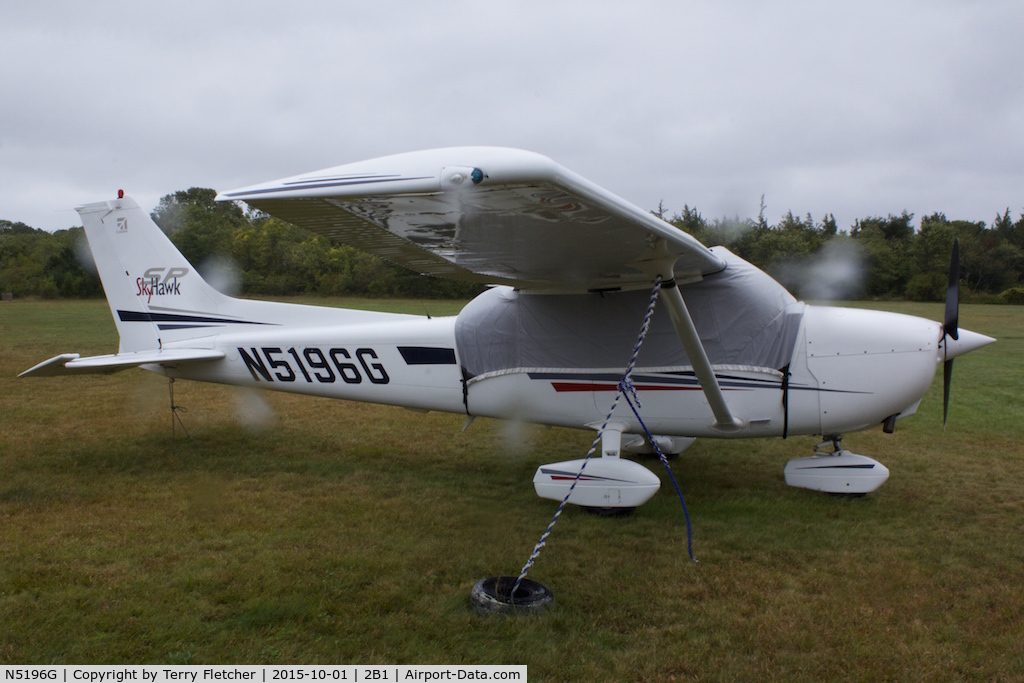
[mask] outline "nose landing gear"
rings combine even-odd
[[[815,456],[790,460],[786,465],[784,471],[786,483],[791,486],[835,494],[861,496],[876,490],[888,479],[889,471],[885,466],[871,458],[852,453],[842,448],[842,435],[830,435],[815,447]],[[832,451],[823,450],[832,445]]]

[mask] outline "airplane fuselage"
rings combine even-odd
[[[578,428],[602,422],[618,389],[622,367],[510,367],[476,376],[467,375],[456,335],[457,317],[429,318],[384,315],[369,322],[296,329],[268,328],[208,336],[207,345],[224,353],[222,360],[167,369],[166,374],[179,378],[431,410]],[[942,356],[940,324],[900,314],[823,306],[805,306],[788,372],[749,366],[715,366],[730,407],[747,427],[731,435],[717,431],[706,399],[693,372],[687,368],[636,367],[633,378],[646,426],[657,434],[700,437],[838,434],[877,425],[890,416],[911,414],[930,385]],[[637,432],[641,430],[629,406],[622,404],[613,416]],[[622,347],[623,368],[633,349]]]

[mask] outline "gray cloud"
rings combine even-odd
[[[0,217],[50,229],[78,224],[72,206],[112,195],[121,187],[150,207],[164,194],[195,185],[225,189],[365,158],[439,145],[507,144],[543,153],[644,208],[696,206],[707,216],[756,215],[762,193],[772,222],[787,211],[835,214],[841,227],[870,214],[943,211],[952,217],[986,221],[1008,206],[1015,215],[1024,209],[1024,92],[1015,42],[1024,24],[1024,6],[1012,2],[972,3],[899,0],[841,5],[806,2],[732,2],[669,3],[520,2],[419,4],[300,2],[288,3],[27,3],[7,9],[0,30],[0,87],[6,101],[0,122]]]

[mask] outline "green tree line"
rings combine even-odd
[[[766,222],[763,207],[758,219],[705,219],[696,208],[687,207],[666,220],[708,245],[722,245],[769,273],[793,292],[805,298],[909,299],[919,301],[939,301],[944,300],[953,242],[959,238],[961,298],[968,300],[1024,304],[1024,213],[1015,222],[1008,209],[997,215],[990,226],[983,221],[950,220],[942,213],[934,213],[920,220],[916,230],[911,213],[857,219],[847,231],[840,231],[831,213],[818,222],[809,214],[802,219],[788,211],[775,226]]]
[[[915,226],[913,213],[857,219],[847,230],[839,230],[831,213],[819,221],[789,212],[774,226],[766,221],[763,206],[758,218],[707,219],[687,204],[680,213],[665,217],[660,208],[657,214],[707,245],[722,245],[769,273],[797,295],[808,298],[882,298],[936,301],[943,299],[953,239],[959,238],[961,253],[961,290],[967,299],[1024,303],[1024,213],[1014,221],[1008,208],[990,223],[948,219],[943,213],[932,213]],[[152,214],[154,220],[198,270],[215,281],[226,270],[233,274],[237,293],[254,296],[307,294],[432,298],[469,298],[481,290],[477,285],[424,277],[346,245],[339,244],[258,212],[246,212],[238,204],[214,202],[215,190],[192,188],[164,196]],[[90,297],[103,295],[81,227],[48,233],[20,223],[0,220],[0,290],[17,296]]]

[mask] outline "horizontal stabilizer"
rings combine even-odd
[[[149,364],[176,365],[183,363],[218,360],[224,358],[224,352],[204,349],[165,349],[86,357],[82,358],[77,353],[61,354],[39,364],[19,375],[19,377],[34,376],[53,376],[87,374],[108,374],[122,370]]]

